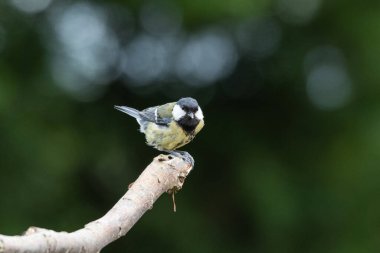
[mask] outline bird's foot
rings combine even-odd
[[[186,162],[192,166],[190,167],[194,167],[195,162],[193,158],[189,153],[185,151],[180,151],[176,150],[174,151],[166,151],[170,154],[176,157],[178,157],[182,159]]]

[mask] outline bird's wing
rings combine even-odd
[[[176,103],[169,103],[162,105],[148,108],[140,112],[140,114],[144,119],[148,121],[153,122],[159,125],[167,125],[171,122],[172,118],[172,111],[175,104]]]
[[[159,117],[164,118],[172,118],[172,112],[174,107],[176,103],[174,102],[170,103],[167,103],[163,105],[159,106],[158,105],[158,110],[157,112]]]

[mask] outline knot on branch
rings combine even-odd
[[[167,193],[170,194],[176,193],[180,190],[182,189],[184,183],[186,178],[192,169],[192,165],[188,163],[177,157],[173,157],[172,155],[164,155],[162,154],[153,159],[161,163],[165,163],[167,165],[172,169],[176,171],[175,175],[176,179],[174,184],[171,188],[167,190]]]
[[[24,235],[30,235],[38,233],[49,232],[53,232],[53,230],[50,230],[46,229],[33,226],[29,227],[23,234]]]

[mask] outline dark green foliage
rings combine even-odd
[[[372,1],[234,1],[165,1],[158,4],[123,1],[95,1],[78,3],[82,7],[65,21],[85,14],[89,5],[92,20],[76,21],[83,26],[66,41],[58,38],[59,20],[70,6],[78,6],[77,1],[53,1],[47,9],[34,13],[25,13],[14,6],[11,0],[0,4],[0,234],[19,234],[31,225],[58,230],[72,231],[101,216],[121,197],[133,181],[158,152],[146,145],[135,121],[113,109],[114,104],[125,104],[139,109],[176,100],[182,96],[191,96],[198,99],[205,115],[206,126],[193,142],[184,148],[195,157],[196,166],[181,192],[177,196],[177,213],[173,213],[170,196],[163,196],[126,236],[106,248],[103,252],[251,252],[272,253],[285,252],[336,253],[379,252],[380,192],[380,28],[380,7]],[[208,42],[207,47],[180,56],[181,47],[192,41]],[[156,51],[163,45],[154,43],[174,37],[181,46],[172,45],[162,51]],[[103,31],[95,25],[97,20],[104,21],[109,30]],[[107,41],[96,45],[98,38],[114,39],[118,43]],[[94,29],[94,37],[86,37],[86,31]],[[203,57],[215,59],[201,66]],[[161,17],[172,17],[160,24]],[[149,45],[139,51],[138,45]]]

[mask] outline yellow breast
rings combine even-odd
[[[198,126],[194,132],[194,134],[189,134],[184,131],[174,120],[167,126],[160,126],[153,123],[149,123],[145,131],[146,138],[147,144],[156,148],[160,150],[174,150],[187,144],[194,138],[195,134],[199,132],[202,128],[204,124]]]

